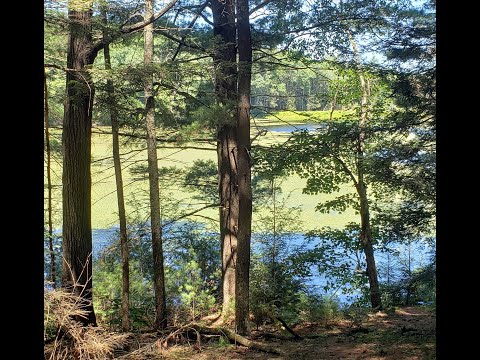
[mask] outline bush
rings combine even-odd
[[[204,225],[194,221],[187,221],[180,223],[175,223],[165,235],[164,245],[165,261],[165,274],[167,298],[167,302],[175,324],[183,323],[198,319],[217,310],[217,300],[220,296],[220,289],[221,265],[219,255],[220,251],[219,247],[218,234],[210,230]]]
[[[406,273],[403,277],[396,281],[389,284],[384,284],[381,289],[382,291],[382,300],[385,306],[413,305],[416,304],[434,304],[436,300],[436,268],[435,257],[432,261],[425,266],[419,268],[410,273]]]
[[[219,279],[221,275],[217,234],[209,233],[196,222],[186,222],[180,225],[173,224],[164,234],[164,247],[165,281],[167,309],[171,321],[176,325],[182,324],[197,319],[216,310],[216,300],[219,294]],[[150,231],[140,224],[132,224],[130,235],[130,301],[129,312],[131,327],[137,329],[153,326],[155,315],[155,301],[152,283],[153,271],[150,239],[145,235]],[[94,263],[93,282],[94,304],[99,322],[113,330],[121,328],[122,266],[118,239],[113,237]]]
[[[300,297],[299,307],[300,321],[305,322],[321,322],[326,325],[330,322],[341,317],[342,313],[337,299],[333,297],[302,293]]]

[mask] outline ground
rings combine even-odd
[[[159,349],[156,335],[152,334],[137,335],[132,339],[129,351],[118,352],[116,358],[130,360],[158,359],[231,360],[243,360],[247,359],[264,360],[287,360],[358,359],[381,360],[405,360],[436,359],[436,319],[434,311],[421,307],[402,307],[389,311],[382,311],[357,314],[348,319],[336,320],[321,324],[309,324],[295,327],[295,331],[305,338],[299,341],[272,339],[266,340],[261,336],[261,332],[252,331],[252,339],[280,350],[281,355],[262,352],[241,346],[229,345],[219,345],[218,337],[210,343],[171,344],[167,349]]]

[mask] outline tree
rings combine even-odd
[[[249,0],[236,0],[237,19],[238,59],[238,92],[237,121],[238,141],[237,145],[238,171],[239,214],[238,219],[238,236],[235,296],[236,305],[235,320],[238,333],[242,335],[248,333],[249,303],[250,244],[251,240],[252,205],[251,167],[250,118],[251,69],[252,65],[252,46],[249,17]]]
[[[144,62],[146,73],[150,74],[145,77],[144,89],[145,105],[145,121],[147,142],[150,206],[153,257],[154,275],[155,311],[156,312],[155,325],[157,329],[162,329],[166,327],[167,321],[163,253],[159,191],[159,183],[155,121],[155,102],[153,90],[153,81],[152,77],[153,65],[153,48],[154,44],[153,33],[153,22],[144,27]],[[145,19],[149,20],[153,18],[153,10],[154,0],[145,0]]]
[[[129,256],[127,232],[127,227],[124,196],[123,189],[122,168],[121,164],[119,140],[119,122],[115,99],[115,90],[113,80],[107,78],[108,108],[110,113],[110,117],[112,130],[112,145],[115,174],[117,197],[118,210],[120,230],[120,240],[122,263],[122,330],[126,332],[129,331],[129,290],[130,286],[129,279]],[[104,29],[103,35],[105,43],[104,49],[105,67],[106,70],[111,70],[110,48],[109,43],[105,41],[106,34]],[[102,10],[105,26],[107,26],[107,8],[106,4],[102,4]]]
[[[363,36],[366,32],[366,23],[370,24],[369,32],[383,31],[397,27],[388,22],[391,16],[401,14],[409,18],[411,9],[400,11],[397,5],[386,6],[383,1],[370,2],[366,7],[364,2],[353,0],[339,3],[321,2],[309,18],[309,25],[304,30],[315,29],[315,33],[306,44],[313,43],[320,49],[317,53],[323,57],[330,51],[333,56],[337,57],[337,62],[343,62],[346,68],[353,67],[357,73],[360,88],[358,114],[358,123],[329,124],[315,136],[319,140],[311,149],[325,158],[307,159],[305,150],[303,155],[292,156],[296,161],[308,163],[303,170],[303,175],[310,178],[305,191],[314,193],[335,191],[333,184],[342,182],[347,179],[353,183],[356,191],[357,200],[350,195],[339,196],[340,202],[334,202],[318,207],[326,211],[336,207],[340,209],[355,204],[360,215],[360,232],[359,237],[366,257],[371,303],[374,308],[382,307],[373,247],[370,208],[370,197],[367,193],[367,183],[366,176],[370,175],[369,179],[380,187],[378,174],[384,173],[385,168],[379,160],[374,166],[375,158],[389,150],[384,149],[386,144],[385,139],[393,136],[394,130],[383,130],[384,139],[381,139],[382,130],[373,130],[380,121],[385,126],[392,120],[385,116],[387,106],[380,110],[377,105],[377,113],[372,113],[370,81],[364,70],[355,38]],[[310,135],[305,132],[293,137],[298,143],[308,144]],[[344,141],[350,144],[350,151],[345,148],[339,152]],[[334,162],[326,166],[325,157],[329,157]],[[323,181],[317,177],[332,171]],[[338,94],[334,94],[332,104],[332,112]],[[400,28],[410,21],[401,19]],[[343,172],[346,178],[339,176],[337,172]],[[324,166],[324,169],[316,169],[317,166]],[[414,39],[413,44],[419,46]],[[368,124],[372,120],[376,124]],[[328,176],[332,182],[327,181]],[[366,144],[367,138],[370,144]],[[303,45],[303,49],[308,47]]]
[[[360,120],[358,126],[359,127],[355,158],[356,156],[356,180],[352,177],[356,189],[360,200],[360,228],[361,226],[360,239],[365,255],[367,266],[366,270],[370,287],[370,299],[372,308],[382,309],[381,295],[380,291],[372,241],[372,231],[370,221],[369,200],[364,177],[365,167],[365,141],[367,125],[370,88],[369,80],[365,78],[358,50],[352,34],[346,26],[345,31],[349,38],[355,58],[355,63],[360,82],[362,95],[361,99]]]
[[[395,108],[389,115],[390,129],[391,135],[387,150],[377,152],[378,156],[373,159],[383,171],[379,171],[374,174],[376,181],[383,183],[386,188],[401,191],[403,195],[401,203],[384,213],[380,221],[392,238],[419,238],[426,235],[431,236],[435,229],[436,203],[436,66],[435,62],[436,47],[435,1],[427,1],[413,8],[400,8],[391,20],[390,32],[385,35],[386,40],[379,45],[386,58],[385,62],[376,66],[376,71],[388,84],[391,89]]]
[[[261,174],[256,176],[264,183],[266,192],[260,204],[256,202],[263,210],[256,215],[255,230],[252,236],[252,242],[255,249],[252,253],[250,284],[250,308],[257,326],[268,320],[275,320],[280,317],[291,324],[291,320],[296,320],[300,310],[299,306],[300,296],[306,289],[305,278],[308,274],[303,270],[309,266],[300,261],[296,261],[296,255],[302,250],[303,244],[296,244],[297,234],[301,229],[302,225],[299,221],[300,209],[286,206],[289,196],[281,198],[281,176],[270,174]],[[257,192],[253,193],[258,196]]]
[[[63,162],[63,175],[62,179],[63,189],[63,240],[62,244],[63,258],[62,287],[73,290],[84,302],[88,314],[87,318],[78,318],[83,324],[97,324],[92,302],[92,265],[91,202],[91,181],[90,158],[92,111],[94,91],[92,80],[86,68],[93,63],[97,53],[93,50],[92,29],[92,11],[93,1],[69,1],[68,6],[69,32],[67,60],[66,89],[62,138]]]
[[[222,289],[223,297],[222,318],[226,317],[233,304],[235,296],[235,268],[237,263],[238,249],[238,232],[240,228],[239,215],[239,181],[238,174],[241,155],[249,159],[250,144],[245,140],[249,133],[249,127],[242,136],[245,148],[244,154],[239,155],[237,118],[238,102],[237,68],[244,68],[245,64],[238,64],[236,58],[237,52],[236,47],[242,41],[249,53],[244,55],[250,58],[246,67],[251,67],[252,57],[252,43],[250,32],[249,16],[252,11],[259,10],[270,4],[270,1],[259,2],[250,12],[248,5],[242,4],[242,9],[247,26],[239,24],[235,26],[235,1],[226,1],[211,1],[210,6],[212,11],[213,23],[201,14],[204,8],[203,4],[199,6],[195,16],[189,24],[187,29],[191,29],[197,18],[201,15],[209,24],[213,25],[213,46],[212,55],[214,64],[215,80],[215,94],[216,102],[208,112],[208,118],[214,119],[212,123],[216,125],[217,135],[217,144],[220,206],[220,232],[223,269],[222,274]],[[186,41],[188,36],[177,37],[163,30],[161,34],[178,43],[178,47],[174,57],[178,54],[178,49],[182,46],[189,48],[201,49],[202,47]],[[251,217],[251,195],[246,195],[250,200],[245,202],[246,206],[244,215],[250,213],[245,218],[245,239],[249,238]],[[251,73],[243,78],[248,80],[248,99],[250,96]],[[244,35],[249,37],[248,44],[239,38]],[[248,122],[250,111],[250,100],[248,100]],[[245,179],[250,179],[250,175],[243,171],[246,175]],[[292,3],[287,1],[291,12]],[[239,26],[244,27],[240,32]],[[243,86],[243,92],[247,88]],[[246,118],[242,118],[243,124]],[[247,116],[245,112],[242,117]]]
[[[93,0],[70,0],[68,4],[68,37],[66,79],[66,94],[64,106],[64,113],[62,139],[63,160],[62,191],[63,215],[63,239],[62,246],[63,258],[62,287],[73,290],[84,302],[88,316],[78,318],[84,325],[96,323],[92,301],[92,263],[91,259],[92,245],[91,222],[91,171],[90,167],[91,133],[93,101],[95,90],[91,75],[88,70],[94,62],[99,51],[108,43],[121,36],[141,29],[163,15],[175,4],[177,0],[173,0],[158,13],[146,20],[129,26],[124,26],[106,39],[94,43],[92,30],[93,20]]]
[[[357,114],[358,124],[347,121],[328,123],[315,134],[298,133],[290,140],[298,142],[296,149],[283,147],[281,151],[300,151],[297,155],[285,155],[299,162],[298,170],[308,179],[305,191],[314,193],[338,191],[335,186],[343,182],[352,182],[355,188],[356,196],[345,194],[330,202],[318,205],[320,211],[342,210],[351,205],[360,213],[360,237],[366,257],[372,307],[381,306],[372,246],[376,241],[394,239],[404,241],[427,234],[431,231],[435,199],[435,109],[434,53],[435,35],[434,15],[425,8],[418,7],[405,3],[386,6],[382,1],[372,2],[363,10],[361,1],[347,1],[329,5],[314,12],[311,18],[312,28],[318,29],[318,35],[314,38],[317,45],[331,45],[336,51],[337,63],[342,69],[338,74],[348,74],[349,81],[342,86],[344,102],[346,90],[356,88],[346,105],[353,105],[358,98]],[[362,63],[356,37],[361,38],[365,48],[374,49],[382,53],[385,61],[381,64],[372,61],[368,64]],[[370,24],[369,31],[376,33],[376,37],[364,37],[366,26],[358,20],[362,19]],[[332,102],[332,108],[342,100],[335,91]],[[308,149],[317,153],[316,158],[308,159]],[[336,40],[335,44],[327,39],[329,32]]]
[[[222,118],[218,118],[217,133],[217,147],[218,163],[220,210],[220,236],[222,259],[222,318],[228,317],[232,309],[236,291],[235,270],[237,259],[238,214],[239,210],[238,197],[236,160],[237,156],[237,141],[235,117],[235,103],[237,94],[236,47],[235,4],[233,0],[227,0],[223,3],[216,0],[212,0],[211,5],[213,20],[213,32],[215,43],[213,58],[215,73],[215,86],[216,108],[221,109]]]
[[[373,79],[368,80],[364,70],[358,68],[358,64],[345,71],[352,86],[357,91],[352,93],[353,98],[348,101],[357,101],[357,119],[330,121],[324,121],[323,125],[314,132],[302,131],[296,131],[286,143],[275,147],[278,158],[275,167],[279,168],[284,167],[307,179],[307,183],[304,192],[313,194],[324,193],[333,193],[340,190],[340,184],[352,184],[355,191],[340,195],[336,199],[317,205],[317,210],[328,213],[332,210],[343,211],[349,207],[353,207],[360,215],[360,230],[358,234],[358,239],[351,239],[352,243],[358,241],[365,254],[367,265],[366,273],[368,277],[370,288],[370,301],[373,308],[382,308],[373,248],[374,239],[371,226],[370,201],[367,191],[367,185],[375,185],[369,175],[375,172],[369,160],[373,156],[368,145],[378,143],[386,134],[378,134],[370,129],[374,126],[367,121],[369,113],[374,119],[379,110],[375,108],[380,103],[382,107],[388,105],[384,97],[382,101],[374,98],[382,95],[382,85],[380,81],[375,82],[375,86],[369,86],[368,82],[373,83]]]
[[[53,241],[53,233],[52,210],[52,193],[51,170],[51,154],[50,147],[49,124],[48,97],[48,90],[46,72],[44,67],[44,80],[45,114],[45,148],[47,155],[47,177],[48,199],[48,240],[50,256],[50,279],[52,283],[53,288],[56,289],[55,261],[55,257]]]

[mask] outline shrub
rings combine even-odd
[[[335,297],[316,295],[318,294],[311,294],[301,293],[300,300],[298,305],[300,317],[300,321],[305,322],[321,322],[326,325],[330,322],[341,317],[342,313],[338,301]]]

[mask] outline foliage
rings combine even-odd
[[[236,126],[236,102],[232,101],[227,103],[219,103],[213,104],[207,107],[204,106],[199,108],[192,112],[192,118],[193,120],[205,125],[206,127],[214,129],[218,127],[225,126]]]
[[[288,322],[298,321],[299,311],[297,306],[301,296],[305,291],[305,276],[302,265],[292,261],[293,254],[302,246],[295,234],[301,227],[298,218],[299,208],[286,207],[287,198],[279,200],[275,195],[278,189],[272,177],[270,184],[270,192],[273,196],[263,203],[266,211],[254,219],[255,229],[252,235],[252,248],[250,286],[250,308],[257,326],[269,321],[279,316]]]
[[[427,263],[412,270],[410,267],[403,267],[400,276],[387,283],[382,284],[383,291],[382,295],[389,306],[413,305],[420,304],[436,304],[436,252],[434,247],[427,262]]]
[[[366,66],[362,71],[368,86],[368,118],[366,124],[360,124],[362,94],[357,69],[348,62],[334,64],[336,78],[331,79],[327,94],[332,103],[332,111],[336,105],[344,104],[355,111],[354,115],[335,121],[323,120],[315,131],[300,130],[293,132],[286,142],[257,152],[256,165],[262,171],[274,172],[279,169],[306,179],[303,193],[318,195],[335,194],[334,198],[320,201],[316,207],[317,211],[332,215],[353,209],[359,214],[360,206],[357,184],[360,171],[367,187],[374,246],[394,241],[405,241],[430,235],[433,227],[435,196],[435,157],[434,118],[431,107],[434,103],[434,83],[430,80],[421,85],[422,75],[417,75],[417,80],[406,84],[404,75],[382,73],[373,65]],[[359,227],[353,223],[342,229],[321,228],[315,232],[319,242],[314,248],[297,255],[300,262],[307,261],[321,265],[320,271],[330,278],[324,286],[331,290],[334,284],[344,291],[358,289],[363,294],[365,277],[361,275],[365,266],[360,260]],[[360,136],[364,137],[360,163],[358,149]],[[355,1],[350,1],[343,10],[355,10]],[[406,93],[407,89],[414,89],[415,97]],[[355,24],[351,22],[352,32],[356,32]],[[343,251],[354,260],[349,261]],[[404,90],[399,84],[408,85]],[[365,13],[377,10],[370,8]],[[344,191],[348,186],[352,191]],[[423,175],[426,181],[420,180]]]
[[[252,0],[251,6],[265,5],[252,19],[252,32],[255,45],[252,87],[253,114],[260,125],[278,122],[319,123],[318,131],[294,131],[287,142],[268,149],[263,145],[253,149],[254,240],[251,275],[251,308],[259,324],[273,315],[283,316],[288,322],[328,320],[338,315],[337,291],[359,295],[356,304],[365,304],[366,279],[357,221],[342,228],[324,227],[320,215],[330,215],[330,225],[350,210],[360,211],[354,183],[357,160],[357,143],[360,131],[365,131],[364,169],[372,215],[373,239],[376,249],[391,251],[394,242],[408,243],[433,234],[435,229],[436,135],[435,0],[422,3],[352,0],[337,2],[319,0],[310,8],[299,0],[266,1]],[[130,201],[129,239],[130,255],[130,316],[134,330],[153,323],[152,264],[148,217],[145,157],[140,148],[143,144],[143,83],[146,76],[154,76],[158,136],[179,147],[194,138],[211,139],[218,125],[234,125],[236,103],[214,104],[213,69],[209,57],[215,46],[207,23],[197,24],[186,32],[192,12],[179,7],[174,19],[168,16],[156,23],[159,32],[166,31],[174,38],[182,36],[183,48],[162,35],[156,38],[156,65],[149,69],[143,67],[141,32],[121,37],[111,45],[113,70],[105,70],[101,52],[89,71],[95,83],[96,95],[93,110],[95,123],[109,125],[106,79],[114,80],[116,105],[122,130],[129,133],[128,148],[121,158],[131,170],[125,187]],[[168,158],[193,165],[189,167],[160,167],[168,305],[176,323],[193,320],[215,310],[220,296],[219,284],[220,270],[218,235],[215,230],[182,217],[191,212],[192,200],[213,203],[218,202],[215,150],[205,156],[183,150],[177,157],[161,148],[161,162]],[[45,62],[56,66],[47,68],[51,125],[62,125],[65,76],[67,18],[48,1],[45,13]],[[114,329],[120,325],[121,265],[118,242],[115,237],[103,250],[94,265],[94,297],[98,321]],[[435,301],[435,256],[416,270],[402,264],[402,257],[391,252],[397,273],[381,285],[385,305]],[[95,188],[92,205],[101,209],[93,220],[108,224],[107,216],[116,209],[113,196],[103,200],[111,190],[105,157],[110,149],[105,136],[93,146]],[[289,198],[281,193],[302,185],[297,176],[305,181],[304,195],[316,195],[316,216],[310,216],[318,229],[307,234],[307,243],[300,243],[296,236],[302,229],[298,220],[305,215],[287,206]],[[347,30],[352,33],[360,48],[379,52],[382,63],[362,58],[363,72],[370,85],[367,128],[359,128],[361,87]],[[134,23],[140,16],[130,17],[137,3],[109,2],[109,16],[106,31],[113,35],[120,24]],[[327,296],[306,292],[306,280],[317,274],[327,277],[322,289]],[[61,146],[60,132],[53,129],[51,145],[59,184]],[[54,235],[57,279],[61,279],[61,237]],[[105,27],[97,18],[93,25],[96,38]],[[45,247],[45,276],[49,275],[49,257]],[[49,322],[45,329],[53,336],[55,327]],[[188,44],[207,48],[199,57],[199,50]],[[182,48],[174,61],[173,51]],[[172,22],[182,30],[172,29]]]
[[[121,329],[122,274],[122,264],[117,262],[115,263],[109,263],[104,259],[94,262],[94,274],[93,278],[94,298],[94,305],[98,322],[107,326],[112,330],[117,330]],[[129,265],[130,272],[129,281],[130,286],[129,289],[129,313],[130,323],[133,330],[141,329],[153,325],[154,296],[151,285],[147,281],[142,275],[139,262],[130,260]]]
[[[186,170],[184,177],[184,186],[194,192],[193,199],[198,200],[207,200],[211,203],[219,203],[218,184],[218,175],[216,163],[212,160],[194,160],[190,168]]]
[[[220,282],[221,266],[219,256],[220,251],[217,232],[209,232],[205,225],[190,221],[178,224],[170,230],[164,241],[165,253],[165,270],[167,301],[173,313],[173,321],[181,323],[190,320],[195,320],[216,310],[217,301],[220,295]]]
[[[309,248],[297,253],[295,261],[305,262],[313,266],[317,267],[318,273],[325,278],[325,282],[321,285],[324,293],[334,295],[341,289],[342,293],[354,296],[358,296],[358,291],[362,294],[367,292],[367,279],[365,271],[366,265],[362,246],[359,241],[359,225],[352,223],[342,229],[334,229],[327,227],[323,227],[322,229],[308,232],[306,236],[310,245]]]
[[[323,110],[329,105],[326,100],[325,95],[328,91],[330,71],[324,69],[320,63],[305,64],[297,60],[291,60],[287,58],[280,64],[273,66],[269,63],[264,63],[261,61],[254,63],[254,69],[257,68],[258,74],[252,78],[252,113],[254,117],[272,116],[271,113],[286,110],[307,112],[314,110]]]
[[[273,125],[290,124],[296,125],[297,124],[322,122],[330,119],[331,111],[329,110],[300,111],[290,110],[283,110],[269,113],[265,118],[255,119],[255,124],[271,126]],[[336,110],[332,115],[332,120],[343,119],[354,116],[354,111],[350,110]]]
[[[253,313],[255,324],[260,325],[266,321],[268,322],[276,316],[280,316],[289,322],[298,320],[298,314],[297,303],[304,287],[301,280],[296,279],[294,273],[289,263],[285,262],[280,264],[274,263],[263,262],[255,256],[252,256],[250,301],[251,301],[250,311]]]
[[[203,225],[193,222],[185,222],[170,225],[163,234],[167,304],[173,324],[181,324],[199,318],[215,310],[216,302],[219,296],[220,263],[218,257],[218,234],[208,233]],[[150,233],[148,223],[135,223],[130,221],[129,231],[130,273],[130,303],[129,307],[131,323],[134,330],[152,326],[154,319],[154,296],[151,284],[153,276]],[[113,329],[118,329],[121,325],[122,270],[118,237],[113,237],[94,262],[94,303],[99,323],[103,323]]]
[[[327,296],[321,296],[317,294],[302,293],[300,296],[298,306],[300,322],[304,323],[313,322],[323,322],[326,326],[330,322],[342,317],[342,312],[338,301],[335,297]]]

